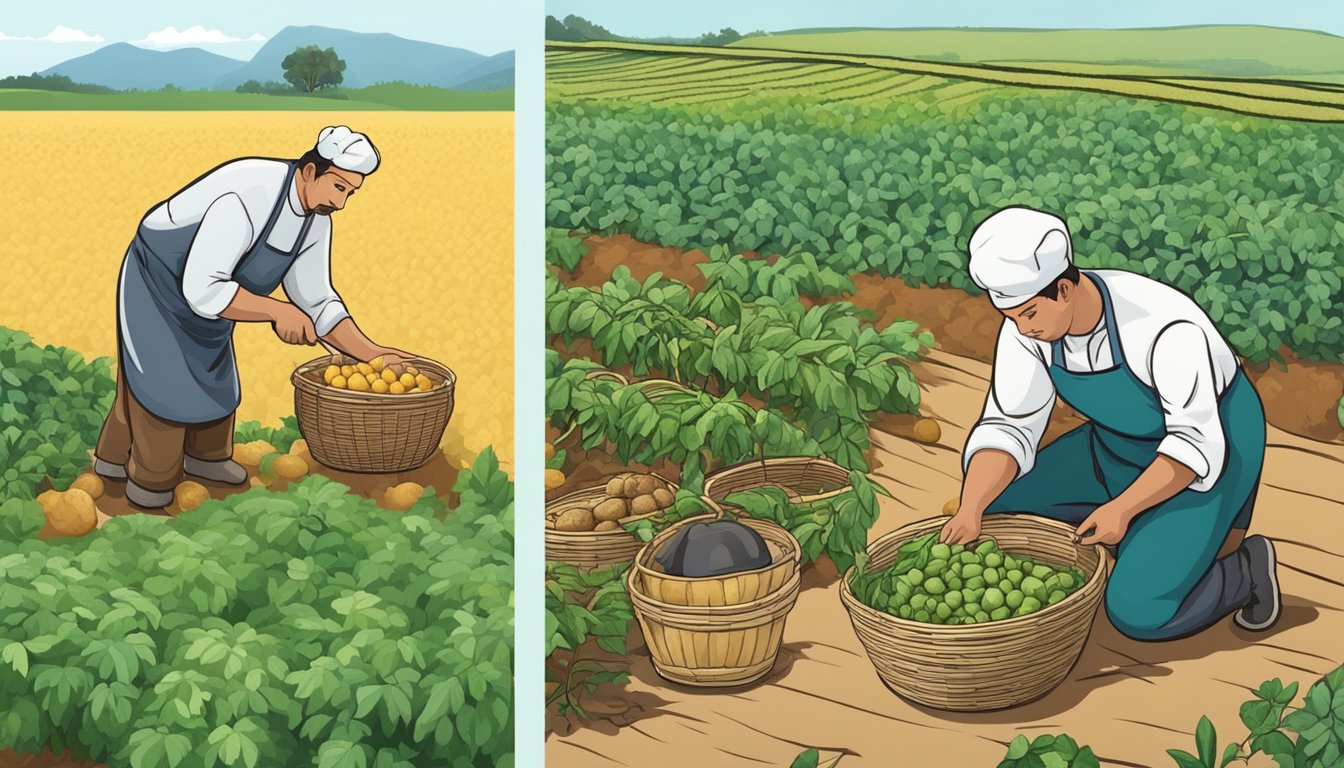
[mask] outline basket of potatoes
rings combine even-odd
[[[584,488],[547,503],[545,541],[547,560],[567,563],[583,568],[594,568],[631,562],[644,543],[623,528],[623,524],[656,515],[673,506],[677,486],[655,474],[623,473],[611,478],[603,485]]]
[[[407,471],[424,465],[438,448],[454,408],[455,373],[432,360],[418,359],[401,364],[385,365],[381,357],[364,362],[342,355],[328,355],[299,366],[290,377],[295,389],[295,410],[298,426],[315,461],[338,470],[374,473]]]

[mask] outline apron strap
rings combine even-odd
[[[1119,340],[1119,332],[1115,320],[1112,301],[1108,290],[1103,280],[1097,274],[1087,271],[1082,271],[1082,275],[1090,279],[1098,288],[1103,304],[1103,313],[1108,336],[1108,341],[1112,355],[1112,367],[1117,368],[1125,366],[1125,360]],[[1063,369],[1063,345],[1062,339],[1051,342],[1052,356],[1051,366],[1056,365]]]
[[[272,208],[261,235],[257,242],[258,245],[265,245],[277,221],[284,206],[288,204],[288,196],[297,171],[297,162],[290,161],[285,181],[278,197]],[[287,252],[282,252],[287,256],[293,256],[300,250],[309,230],[314,214],[309,213],[304,216],[304,221],[299,234],[292,248]]]

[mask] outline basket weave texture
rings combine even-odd
[[[428,392],[394,395],[348,391],[324,385],[323,372],[333,361],[332,356],[324,356],[299,366],[290,377],[295,389],[295,412],[299,428],[313,457],[322,464],[340,470],[367,473],[401,472],[423,466],[439,448],[445,430],[453,412],[456,376],[450,369],[434,361],[417,359],[408,362],[433,379],[447,382]],[[358,362],[345,357],[342,365]]]
[[[997,539],[999,549],[1050,563],[1079,567],[1087,577],[1082,587],[1055,604],[1025,616],[973,625],[939,625],[903,619],[862,604],[849,588],[855,569],[849,569],[841,581],[840,594],[856,633],[884,683],[901,697],[923,705],[949,711],[987,711],[1020,705],[1043,696],[1063,682],[1079,658],[1104,595],[1106,579],[1105,556],[1101,546],[1083,547],[1072,542],[1073,526],[1033,515],[985,515],[981,536]],[[942,529],[945,517],[909,524],[869,544],[870,571],[892,566],[901,544]]]
[[[547,528],[545,532],[545,556],[548,561],[568,563],[584,569],[593,569],[632,562],[644,543],[624,529],[613,531],[563,531]],[[606,483],[599,485],[582,488],[546,504],[547,511],[556,513],[582,506],[592,506],[606,497]],[[624,523],[657,516],[662,510],[643,515],[628,517],[619,522]],[[663,478],[655,475],[674,495],[679,487]]]

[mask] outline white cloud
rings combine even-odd
[[[9,36],[0,31],[0,41],[30,41],[60,43],[98,43],[106,41],[101,35],[92,35],[82,30],[74,29],[58,25],[45,35],[41,37],[19,36]]]
[[[221,44],[251,42],[264,42],[267,38],[256,32],[246,38],[232,37],[217,29],[208,30],[199,24],[180,31],[171,25],[163,29],[148,33],[144,39],[132,41],[137,44],[158,47],[171,47],[206,44]]]

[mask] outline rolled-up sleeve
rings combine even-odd
[[[232,278],[234,270],[244,254],[250,249],[254,234],[253,227],[241,199],[235,194],[230,193],[217,198],[207,209],[190,246],[184,267],[182,287],[184,297],[194,313],[208,319],[215,319],[231,304],[240,286]]]
[[[283,286],[287,297],[311,318],[318,336],[326,336],[342,320],[350,316],[341,298],[334,289],[331,279],[330,260],[331,228],[328,219],[314,227],[321,227],[313,244],[307,247],[297,256],[294,264],[284,278]]]
[[[1197,475],[1189,489],[1201,492],[1211,489],[1221,476],[1226,455],[1226,440],[1219,412],[1214,368],[1208,339],[1202,329],[1190,322],[1177,322],[1168,327],[1159,334],[1153,347],[1151,364],[1154,386],[1162,407],[1167,434],[1156,451],[1190,468]]]
[[[967,470],[971,459],[976,452],[987,448],[1001,450],[1012,456],[1018,465],[1018,478],[1033,468],[1039,444],[1047,428],[1056,393],[1045,363],[1037,351],[1016,333],[1009,323],[1004,323],[996,347],[990,387],[982,416],[970,433],[963,454],[963,473]]]

